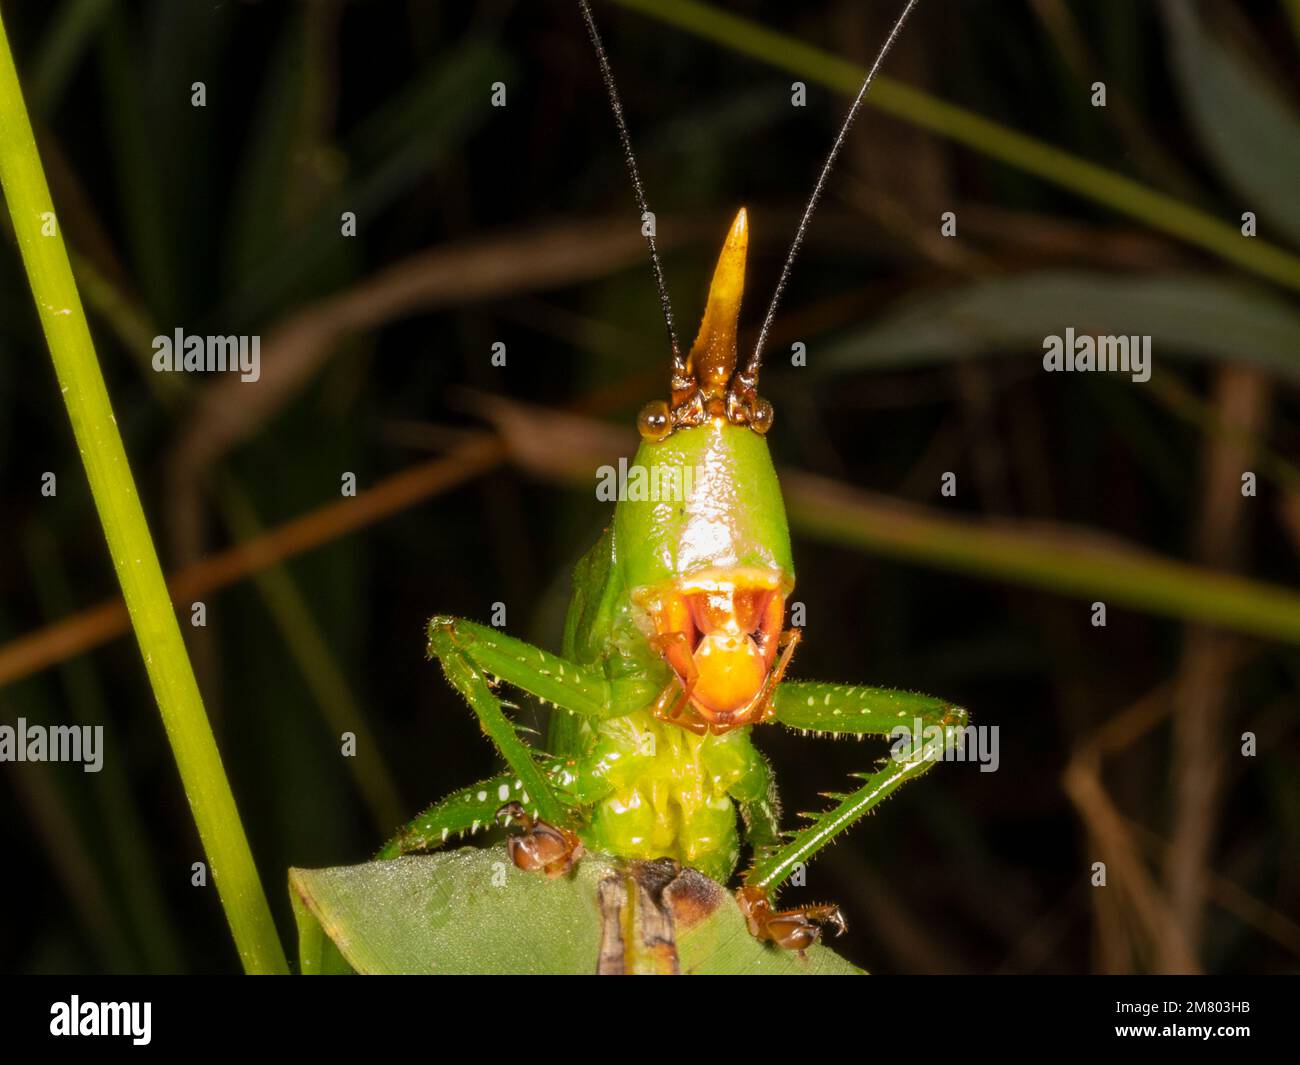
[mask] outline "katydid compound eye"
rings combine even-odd
[[[644,406],[639,413],[637,419],[638,430],[643,438],[653,441],[663,440],[669,433],[671,429],[671,420],[668,404],[664,401],[652,401]]]

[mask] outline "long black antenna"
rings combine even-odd
[[[588,0],[577,0],[592,42],[613,113],[637,201],[643,220],[649,209],[613,74],[590,8]],[[652,229],[646,232],[652,268],[670,342],[675,372],[684,373],[685,365],[677,340],[670,300]]]
[[[764,347],[795,258],[801,246],[810,220],[820,200],[830,173],[865,97],[885,58],[894,44],[904,24],[918,0],[909,0],[877,55],[848,112],[814,187],[799,224],[757,339],[756,345],[744,369],[745,376],[756,384]]]

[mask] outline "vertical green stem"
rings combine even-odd
[[[287,972],[287,966],[202,701],[127,460],[53,208],[4,28],[0,21],[0,179],[37,308],[114,565],[215,882],[246,972]]]

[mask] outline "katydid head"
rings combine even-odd
[[[650,484],[647,491],[630,491],[618,502],[614,519],[614,538],[621,574],[640,626],[673,674],[656,712],[692,731],[721,733],[765,718],[769,696],[788,656],[779,653],[791,640],[783,630],[786,600],[794,585],[794,569],[781,490],[765,438],[720,414],[707,416],[701,425],[679,428],[660,440],[643,440],[631,468]]]
[[[721,733],[762,720],[766,714],[782,641],[786,599],[794,580],[783,500],[763,435],[772,424],[772,406],[756,394],[756,378],[738,370],[738,324],[743,294],[748,244],[748,215],[742,206],[731,225],[716,264],[697,336],[685,360],[674,358],[670,400],[650,402],[637,417],[643,443],[636,463],[674,471],[673,481],[684,489],[677,506],[640,509],[633,500],[621,502],[616,520],[627,532],[632,595],[652,643],[675,675],[655,710],[662,716],[693,731]]]
[[[757,392],[762,353],[793,263],[849,129],[876,74],[917,0],[908,0],[852,103],[805,207],[752,351],[741,365],[736,341],[748,243],[748,216],[742,207],[732,224],[716,266],[697,339],[685,356],[679,346],[652,225],[644,228],[672,355],[670,397],[644,406],[637,419],[642,441],[633,468],[649,478],[651,491],[625,495],[616,509],[613,541],[622,576],[651,644],[675,675],[655,706],[655,713],[696,732],[720,732],[761,721],[770,713],[770,699],[798,640],[798,629],[783,630],[785,601],[793,587],[794,573],[782,496],[764,436],[773,422],[773,408]],[[612,71],[587,0],[578,0],[599,64],[643,222],[650,215]],[[667,497],[658,491],[670,473]]]
[[[654,227],[643,227],[672,352],[671,400],[654,402],[641,409],[637,425],[645,441],[660,441],[679,429],[700,426],[710,419],[746,426],[762,436],[771,427],[773,407],[757,393],[762,354],[795,259],[847,134],[879,69],[918,0],[908,0],[856,94],[806,204],[753,349],[741,369],[737,370],[736,327],[743,287],[747,240],[747,215],[743,207],[735,219],[716,268],[700,332],[688,356],[683,357],[676,338],[671,305],[655,242]],[[643,223],[650,214],[612,70],[587,0],[577,0],[598,60]]]

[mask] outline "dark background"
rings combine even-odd
[[[610,249],[592,237],[638,223],[604,89],[573,3],[158,3],[2,4],[118,419],[168,572],[252,536],[240,499],[269,527],[337,502],[341,472],[355,471],[361,491],[441,454],[454,472],[465,444],[486,430],[484,395],[582,411],[616,425],[630,448],[636,407],[663,393],[667,350],[643,246]],[[795,527],[793,544],[808,621],[795,675],[933,691],[1000,729],[1000,770],[945,764],[898,795],[810,866],[808,888],[785,897],[840,901],[852,926],[842,952],[874,972],[1294,971],[1300,954],[1300,805],[1295,646],[1208,630],[1139,605],[1111,605],[1106,628],[1090,625],[1091,595],[1030,588],[997,568],[963,573],[922,548],[912,560],[813,539]],[[1030,522],[1048,548],[1086,531],[1293,590],[1297,575],[1295,367],[1262,368],[1248,332],[1199,352],[1157,344],[1153,380],[1042,373],[1039,341],[876,360],[871,328],[898,307],[990,280],[1068,268],[1108,281],[1193,274],[1274,301],[1294,322],[1295,293],[1100,202],[868,107],[854,129],[785,299],[763,387],[778,411],[770,441],[779,463],[979,523]],[[570,568],[609,518],[589,487],[538,470],[553,443],[541,429],[509,460],[287,563],[275,578],[206,593],[208,628],[184,627],[245,827],[291,954],[286,868],[364,861],[398,820],[495,766],[473,717],[424,657],[422,624],[435,610],[484,620],[500,600],[512,632],[557,649]],[[9,971],[236,971],[238,964],[215,892],[188,884],[201,851],[134,641],[125,634],[0,689],[0,720],[104,723],[109,755],[98,777],[71,766],[3,766],[0,817],[7,919],[0,923],[0,966]],[[1189,80],[1171,62],[1169,10],[1154,2],[924,2],[886,68],[890,76],[1236,225],[1247,199],[1195,118]],[[809,78],[806,108],[790,106],[791,72],[611,2],[595,4],[658,221],[682,340],[693,337],[711,264],[735,208],[748,206],[752,238],[746,323],[753,337],[802,205],[848,102]],[[7,641],[116,596],[116,585],[10,232],[0,256],[1,637]],[[1294,110],[1299,40],[1284,4],[1183,5],[1260,90]],[[752,2],[725,7],[773,31],[859,63],[869,61],[900,4]],[[150,337],[176,329],[263,336],[263,381],[218,393],[210,378],[163,382],[146,370]],[[812,740],[766,726],[756,738],[775,765],[788,811],[816,809],[885,746]],[[363,766],[340,759],[336,735],[356,714],[373,735]],[[1255,110],[1219,96],[1216,123],[1249,134]],[[268,365],[289,350],[303,369],[272,396]],[[1096,764],[1086,754],[1104,722],[1131,722]],[[1259,166],[1300,153],[1270,137]],[[1260,471],[1259,496],[1240,498],[1240,470]],[[957,212],[959,240],[938,237],[938,216]],[[339,237],[340,211],[358,212],[358,237]],[[836,367],[818,359],[838,344],[859,352]],[[396,308],[384,301],[399,283],[422,293]],[[1261,205],[1261,238],[1289,245]],[[1090,865],[1107,859],[1109,887],[1090,887]],[[1107,82],[1108,108],[1089,106],[1092,81]],[[506,82],[508,107],[487,106],[492,82]],[[793,341],[808,344],[808,368],[789,367]],[[1259,757],[1239,756],[1244,730],[1258,734]],[[45,470],[59,474],[56,500],[38,492]],[[957,473],[957,498],[939,497],[942,472]],[[493,342],[507,344],[507,368],[490,366]],[[208,106],[192,108],[189,85],[201,79]]]

